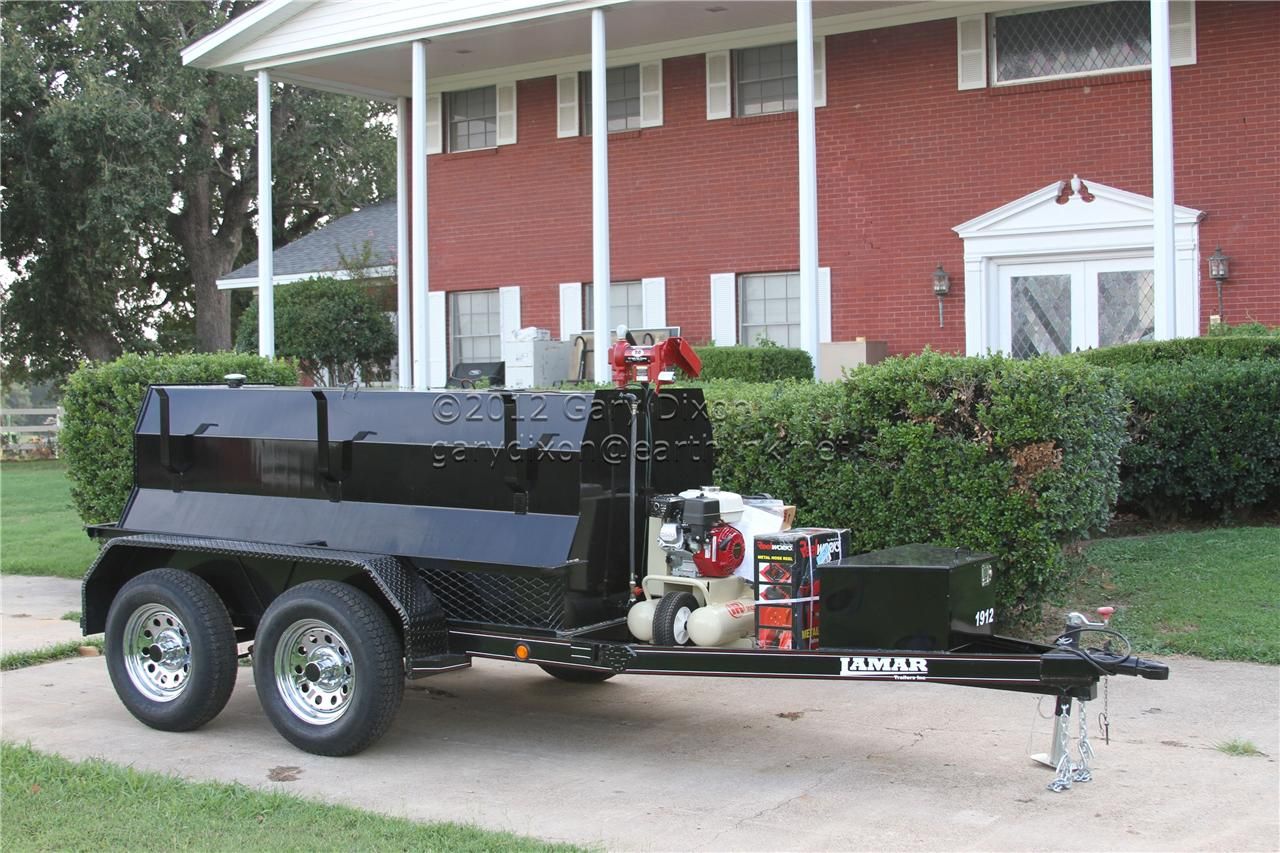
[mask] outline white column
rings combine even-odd
[[[818,224],[813,37],[812,0],[796,0],[798,103],[799,221],[800,323],[800,346],[811,355],[817,376],[819,332],[818,311]]]
[[[1174,237],[1174,167],[1168,0],[1150,0],[1150,13],[1152,57],[1151,71],[1152,153],[1153,182],[1155,310],[1157,338],[1171,338],[1178,335],[1176,303],[1177,290]]]
[[[408,173],[408,164],[410,125],[410,100],[401,96],[397,103],[397,241],[396,256],[397,298],[398,384],[401,389],[411,388],[413,376],[412,351],[410,278],[411,274],[409,222],[410,191]]]
[[[258,241],[259,355],[268,358],[275,358],[274,322],[273,262],[272,205],[271,111],[271,82],[269,72],[261,69],[257,74],[258,122]]]
[[[594,335],[593,368],[595,383],[607,383],[611,377],[608,364],[610,285],[610,250],[607,140],[607,72],[604,11],[597,8],[592,11],[591,49],[592,121],[592,209],[593,271],[593,310],[592,327]]]
[[[428,271],[427,168],[427,82],[426,41],[415,41],[412,46],[412,193],[411,197],[412,219],[412,364],[413,387],[416,391],[429,388],[428,361]]]

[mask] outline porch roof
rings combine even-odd
[[[432,92],[588,69],[590,10],[606,7],[609,19],[609,60],[611,64],[645,61],[724,48],[790,40],[795,38],[795,3],[790,0],[697,0],[446,0],[414,4],[403,0],[269,0],[184,49],[184,64],[236,73],[271,70],[273,79],[331,91],[385,99],[411,95],[411,43],[429,39],[428,78]],[[818,0],[812,4],[816,36],[952,17],[996,7],[994,2],[959,3],[930,0]]]

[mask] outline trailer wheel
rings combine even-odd
[[[121,701],[133,716],[148,726],[163,731],[190,731],[210,722],[225,706],[234,688],[237,671],[237,651],[233,625],[225,605],[207,582],[194,574],[163,567],[143,573],[126,583],[112,601],[108,614],[104,638],[108,674]]]
[[[665,646],[681,646],[689,643],[688,623],[691,613],[699,607],[697,599],[691,592],[668,592],[659,599],[655,609],[653,631],[653,644]]]
[[[254,674],[257,691],[265,713],[278,732],[297,747],[313,754],[332,756],[351,755],[365,749],[385,733],[399,708],[404,688],[403,649],[400,637],[385,614],[367,594],[349,585],[332,581],[312,581],[295,586],[275,599],[264,614],[255,637]]]
[[[539,664],[540,668],[550,675],[565,682],[585,684],[600,683],[612,678],[615,672],[595,670],[548,664]]]

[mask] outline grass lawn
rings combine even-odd
[[[11,574],[55,576],[80,579],[97,554],[97,547],[85,534],[82,523],[72,507],[64,464],[57,461],[0,463],[0,572]]]
[[[48,645],[34,650],[10,652],[0,657],[0,671],[22,668],[81,655],[81,648],[92,647],[102,651],[104,641],[98,636]]]
[[[1097,540],[1084,548],[1078,582],[1059,602],[1068,607],[1090,607],[1113,603],[1118,609],[1111,626],[1130,637],[1138,651],[1153,653],[1182,653],[1210,659],[1227,659],[1280,664],[1280,527],[1236,527]]]
[[[4,846],[7,851],[32,850],[176,849],[187,850],[333,850],[566,851],[579,849],[457,824],[421,824],[377,815],[346,807],[317,804],[290,795],[262,792],[237,784],[189,783],[159,774],[140,772],[97,761],[75,763],[21,746],[0,743],[0,762],[3,766]]]

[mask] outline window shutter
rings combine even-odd
[[[708,120],[727,118],[731,116],[730,51],[707,52],[705,57],[706,69],[706,88],[707,116]]]
[[[497,129],[496,140],[498,146],[515,144],[517,140],[516,105],[516,83],[500,84],[496,86],[497,116]]]
[[[582,332],[583,301],[582,296],[582,284],[577,282],[559,284],[560,336],[561,341],[570,339]]]
[[[520,286],[515,286],[499,287],[500,340],[514,340],[516,333],[521,327]]]
[[[654,62],[641,64],[639,68],[640,76],[640,95],[641,127],[661,126],[663,122],[662,60]]]
[[[576,72],[557,76],[557,137],[562,138],[578,136],[580,132],[579,125],[578,82],[579,76]]]
[[[645,278],[641,280],[642,294],[642,322],[644,328],[662,328],[667,326],[666,317],[666,305],[665,278]]]
[[[428,298],[428,385],[433,388],[440,388],[445,386],[448,374],[446,316],[446,293],[442,291],[428,291]]]
[[[826,78],[825,55],[825,37],[814,38],[813,49],[814,71],[814,91],[815,107],[826,107]]]
[[[1195,64],[1197,59],[1194,3],[1190,0],[1172,0],[1169,4],[1170,54],[1171,65],[1182,65]]]
[[[957,18],[958,80],[959,90],[985,88],[987,84],[986,29],[986,15],[973,15]]]
[[[818,326],[819,334],[818,339],[820,343],[828,343],[832,341],[832,301],[830,268],[820,267],[818,271]]]
[[[731,346],[737,343],[738,326],[736,304],[736,277],[734,273],[722,273],[710,275],[711,336],[714,346]]]
[[[442,152],[442,95],[438,93],[433,95],[428,95],[426,103],[426,149],[428,154],[437,154]]]

